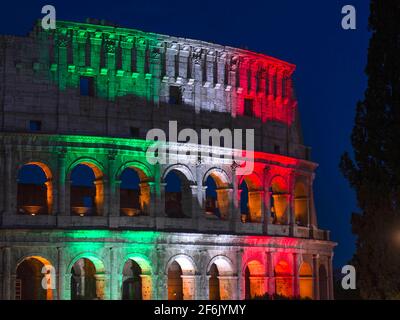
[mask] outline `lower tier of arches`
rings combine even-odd
[[[186,300],[196,299],[205,300],[255,299],[261,296],[270,295],[309,299],[333,299],[332,272],[332,254],[334,242],[293,238],[185,233],[173,233],[146,231],[77,230],[0,230],[0,299],[23,300],[85,300],[102,299],[147,300],[151,299]]]

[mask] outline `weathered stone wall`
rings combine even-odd
[[[280,238],[248,239],[238,236],[207,234],[164,233],[132,231],[121,232],[115,231],[77,231],[19,230],[1,230],[0,235],[0,257],[3,262],[0,267],[3,289],[0,293],[1,299],[14,299],[15,291],[16,269],[21,262],[30,257],[39,257],[54,266],[56,274],[56,288],[53,292],[53,299],[70,299],[71,267],[80,257],[95,261],[97,272],[102,283],[102,299],[121,299],[122,270],[127,260],[132,259],[140,265],[147,280],[143,283],[144,298],[159,299],[167,299],[167,267],[174,261],[178,261],[181,265],[192,296],[186,296],[187,299],[208,299],[208,289],[209,269],[214,262],[219,268],[221,292],[225,292],[224,299],[244,299],[245,268],[250,263],[260,263],[261,273],[257,274],[261,292],[275,293],[275,280],[274,267],[283,260],[290,266],[290,276],[294,296],[299,294],[299,269],[304,261],[313,267],[314,297],[318,299],[318,277],[315,271],[322,265],[330,272],[328,281],[329,297],[333,298],[331,258],[332,243],[324,241],[306,240],[294,240],[290,242]]]
[[[144,138],[148,130],[154,128],[168,129],[168,120],[177,120],[180,128],[206,129],[211,128],[255,128],[255,149],[260,151],[277,152],[299,158],[309,158],[308,149],[303,145],[296,101],[294,97],[291,79],[295,66],[277,59],[247,51],[194,40],[170,37],[128,29],[64,22],[59,22],[56,31],[48,33],[36,27],[28,37],[1,36],[0,41],[0,64],[2,88],[2,130],[24,132],[29,131],[29,120],[38,120],[42,122],[41,132],[52,133],[129,137],[132,128],[138,128],[139,137]],[[81,96],[79,86],[81,77],[91,78],[94,82],[94,97]],[[177,88],[182,97],[182,104],[171,104],[170,88]],[[253,115],[245,116],[244,105],[246,99],[251,100]]]

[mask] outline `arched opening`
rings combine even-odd
[[[244,223],[249,222],[251,221],[250,214],[249,206],[248,201],[248,188],[246,182],[243,180],[241,184],[239,189],[240,191],[240,205],[241,217],[241,221]]]
[[[193,300],[195,296],[195,270],[194,266],[189,257],[185,256],[177,256],[172,262],[168,264],[167,275],[168,279],[167,283],[168,287],[168,300]]]
[[[225,256],[217,256],[211,260],[210,264],[208,268],[207,275],[209,279],[209,300],[229,300],[233,299],[234,295],[234,291],[236,288],[234,281],[232,264]]]
[[[125,263],[123,267],[122,274],[122,300],[150,300],[152,292],[151,275],[151,270],[150,265],[146,259],[142,257],[136,255],[129,258]]]
[[[44,215],[51,214],[52,210],[53,201],[52,178],[50,170],[43,164],[39,163],[30,163],[21,167],[18,172],[17,197],[17,209],[19,214],[28,214],[33,216],[38,215]]]
[[[219,275],[218,269],[215,263],[211,266],[209,273],[209,300],[221,300],[220,294],[220,290]]]
[[[71,172],[71,187],[70,194],[71,212],[73,215],[84,216],[94,216],[102,214],[102,210],[104,194],[103,174],[96,166],[90,163],[82,163],[75,166]]]
[[[285,261],[280,261],[275,267],[274,274],[275,272],[275,290],[276,294],[282,296],[287,297],[291,297],[293,296],[292,285],[292,272],[291,272],[289,264]]]
[[[74,264],[71,269],[71,300],[100,300],[104,298],[104,272],[103,267],[100,261],[93,261],[87,258],[79,258]]]
[[[262,220],[262,192],[258,183],[256,184],[255,177],[251,176],[243,179],[239,187],[240,193],[240,200],[241,220],[244,224],[245,222],[260,223]]]
[[[16,272],[15,295],[16,300],[53,300],[53,293],[52,289],[56,285],[51,281],[55,281],[54,275],[51,274],[52,266],[46,259],[39,257],[30,257],[25,259],[20,263],[18,264]]]
[[[287,213],[288,203],[288,189],[286,183],[282,177],[277,176],[271,181],[270,192],[270,205],[271,219],[273,224],[284,224],[282,225],[288,224],[289,221]]]
[[[183,273],[181,268],[179,264],[175,261],[170,265],[170,266],[168,270],[168,300],[183,300],[183,281],[182,277]]]
[[[206,189],[206,195],[205,208],[206,216],[209,217],[215,217],[220,219],[221,218],[221,214],[220,210],[218,206],[218,202],[217,185],[215,181],[212,177],[211,175],[207,177],[205,184],[207,188]]]
[[[297,225],[304,226],[308,226],[309,212],[309,200],[307,191],[305,185],[302,183],[297,182],[295,185],[294,194],[294,205],[295,221]]]
[[[142,271],[139,265],[133,260],[129,259],[125,264],[123,271],[122,297],[123,300],[142,300],[142,281],[141,277]]]
[[[307,299],[312,299],[313,297],[313,282],[312,269],[309,263],[303,262],[300,268],[299,273],[299,288],[300,298]]]
[[[167,216],[171,218],[183,218],[191,216],[192,195],[189,180],[180,172],[176,170],[171,170],[165,178],[166,187],[165,185],[165,211]]]
[[[205,180],[203,180],[203,184],[206,188],[205,209],[205,213],[207,218],[215,218],[223,220],[227,220],[229,216],[229,205],[230,201],[228,183],[226,175],[218,170],[214,169],[209,173],[205,176]]]
[[[319,270],[319,296],[320,300],[327,300],[329,299],[328,290],[328,279],[326,269],[324,265],[320,265]]]
[[[121,216],[128,216],[147,215],[148,213],[150,201],[150,188],[148,182],[146,182],[146,177],[142,171],[138,169],[131,167],[123,170],[120,176],[120,212]]]
[[[262,296],[266,293],[264,284],[265,274],[264,266],[258,261],[254,260],[248,263],[245,269],[245,300],[251,299]]]

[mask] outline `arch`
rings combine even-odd
[[[243,274],[244,276],[245,299],[252,299],[259,296],[263,296],[266,292],[265,287],[265,270],[264,266],[260,261],[256,260],[251,260],[246,263]]]
[[[90,260],[94,265],[96,269],[96,273],[100,273],[101,274],[105,273],[105,266],[103,262],[95,253],[89,252],[85,252],[78,255],[74,258],[72,260],[68,266],[68,270],[70,270],[76,262],[80,259],[85,258]]]
[[[274,269],[275,277],[275,293],[278,295],[286,297],[292,297],[293,295],[292,280],[292,271],[290,267],[289,263],[284,260],[281,260],[276,264]]]
[[[142,274],[151,276],[152,272],[151,261],[150,262],[149,258],[142,254],[138,253],[130,253],[124,257],[123,261],[124,261],[122,265],[120,267],[120,274],[123,270],[123,268],[126,261],[130,260],[134,260],[139,265],[142,270]]]
[[[242,176],[239,183],[238,189],[240,193],[241,220],[243,223],[247,222],[260,223],[262,220],[262,214],[263,194],[261,182],[260,182],[255,174],[248,176]]]
[[[20,259],[16,266],[15,296],[15,300],[52,300],[54,295],[53,291],[56,287],[55,282],[56,281],[54,268],[48,259],[44,258],[41,256],[31,255]],[[46,284],[47,288],[43,288],[44,283]]]
[[[219,277],[220,275],[217,265],[213,263],[210,268],[210,269],[208,273],[209,280],[208,278],[209,284],[209,300],[221,300],[221,289]]]
[[[172,171],[176,171],[183,175],[188,181],[194,184],[196,184],[196,180],[192,172],[188,166],[181,164],[176,164],[170,166],[165,169],[161,180],[164,182],[168,174]]]
[[[95,175],[96,179],[99,179],[104,177],[105,168],[104,167],[100,162],[93,158],[87,157],[80,157],[72,162],[69,166],[67,170],[67,178],[70,178],[71,173],[74,168],[78,165],[81,164],[86,165],[92,169]]]
[[[233,264],[230,259],[225,256],[219,255],[211,259],[207,267],[207,274],[209,277],[209,300],[229,300],[233,299],[233,290],[235,290],[233,274],[234,274]]]
[[[231,276],[234,274],[234,270],[232,261],[227,257],[222,255],[218,255],[218,256],[213,257],[208,264],[207,269],[207,274],[210,270],[212,265],[214,264],[217,266],[219,274],[222,275],[227,276]]]
[[[18,167],[17,200],[17,211],[21,214],[28,214],[33,216],[40,215],[52,214],[53,208],[53,176],[50,168],[46,163],[35,161],[30,161]],[[20,180],[19,174],[23,171],[24,167],[27,168],[31,167],[30,173],[27,173],[30,179],[37,180],[38,177],[34,178],[33,175],[34,168],[38,168],[44,175],[44,180],[41,184],[36,181],[30,181],[27,183]]]
[[[202,180],[202,184],[205,185],[206,179],[210,176],[214,179],[216,183],[218,188],[224,188],[229,187],[230,184],[231,186],[231,181],[228,175],[223,169],[215,167],[213,167],[206,171],[204,175]]]
[[[276,175],[271,179],[269,191],[270,193],[270,209],[272,221],[273,224],[283,224],[285,225],[289,223],[289,218],[287,212],[288,207],[289,203],[288,196],[289,195],[288,191],[288,187],[286,182],[284,178],[278,175]]]
[[[141,169],[131,166],[125,166],[119,176],[120,185],[119,186],[119,208],[121,216],[127,216],[148,215],[149,213],[151,197],[151,193],[149,181],[150,181],[149,176]],[[130,187],[124,186],[124,183],[128,183]]]
[[[165,271],[166,275],[167,274],[169,266],[175,261],[179,264],[182,269],[183,273],[183,275],[194,275],[198,272],[197,271],[196,265],[192,257],[189,256],[184,254],[179,254],[170,258],[168,262]]]
[[[179,170],[171,167],[172,169],[168,171],[162,181],[166,183],[165,188],[165,213],[168,217],[173,218],[186,218],[192,216],[192,203],[193,199],[191,187],[192,183],[186,176],[188,175]],[[184,165],[183,168],[187,168]]]
[[[150,262],[148,258],[141,254],[135,253],[131,253],[126,256],[120,272],[122,276],[122,300],[150,300],[152,295],[152,283],[151,278],[152,270]],[[132,272],[126,272],[127,263]]]
[[[70,189],[70,202],[71,214],[80,216],[93,215],[102,215],[103,211],[104,197],[104,178],[103,169],[99,163],[90,159],[84,158],[80,158],[71,165],[68,172],[69,179],[72,180],[72,175],[74,170],[78,170],[78,166],[82,166],[80,170],[83,170],[84,167],[90,169],[94,176],[90,186],[83,185],[79,185],[74,186],[71,182]]]
[[[303,226],[307,226],[309,222],[309,199],[307,190],[305,184],[302,182],[298,181],[295,183],[294,192],[294,210],[295,220],[297,224]]]
[[[145,181],[149,180],[152,176],[152,172],[150,168],[144,163],[139,161],[133,160],[126,162],[119,167],[115,176],[115,180],[120,180],[120,177],[123,171],[128,168],[134,169],[138,174],[141,181]]]
[[[105,270],[103,262],[99,258],[92,254],[84,253],[75,258],[70,265],[71,278],[71,282],[70,286],[71,290],[71,300],[91,300],[104,299],[105,285],[105,279],[104,274]]]
[[[227,220],[229,216],[230,201],[229,188],[231,184],[228,174],[223,170],[215,167],[210,169],[204,174],[202,182],[203,186],[207,186],[206,192],[206,196],[205,211],[207,217],[215,218],[216,217],[222,220]]]
[[[262,181],[258,174],[255,172],[252,173],[252,174],[244,176],[240,176],[238,180],[239,187],[243,181],[245,181],[250,191],[251,190],[258,190],[262,189]]]
[[[195,297],[195,281],[196,267],[192,258],[186,255],[176,255],[169,260],[166,267],[166,273],[168,280],[167,287],[168,285],[168,300],[193,300]]]
[[[319,268],[318,273],[319,271],[319,299],[322,300],[327,300],[329,299],[328,286],[328,278],[326,269],[324,265],[320,265]]]
[[[313,275],[312,268],[310,264],[306,262],[303,262],[300,267],[299,270],[299,290],[300,298],[307,299],[312,299],[313,297]]]

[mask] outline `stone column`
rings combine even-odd
[[[192,197],[191,202],[191,211],[192,211],[191,215],[193,223],[193,227],[194,229],[198,229],[199,225],[198,226],[200,216],[202,212],[202,211],[198,202],[198,186],[196,185],[192,185],[190,186],[191,190],[191,193]]]
[[[5,196],[5,207],[6,211],[5,214],[10,215],[16,215],[16,198],[17,192],[16,183],[13,177],[13,159],[12,155],[13,155],[12,149],[7,145],[5,148],[5,190],[4,188]]]
[[[109,256],[109,264],[110,268],[108,285],[109,289],[109,298],[112,300],[120,300],[121,298],[120,291],[121,283],[119,283],[120,276],[119,271],[119,261],[117,251],[116,253],[115,248],[111,247],[110,249]]]
[[[156,199],[156,208],[157,208],[156,212],[156,216],[161,217],[165,217],[165,191],[167,183],[160,183],[160,191]]]
[[[116,174],[116,151],[110,151],[108,155],[108,169],[107,173],[108,183],[104,182],[104,189],[105,187],[104,193],[105,197],[104,201],[105,205],[107,202],[107,207],[104,208],[104,216],[119,216],[119,208],[116,208],[116,188],[117,186],[115,174]]]
[[[57,278],[56,282],[58,298],[60,300],[66,300],[65,289],[66,287],[64,282],[65,280],[66,267],[68,267],[64,264],[66,263],[63,255],[63,248],[59,247],[57,247]]]
[[[275,277],[273,261],[273,253],[269,251],[266,252],[267,263],[267,267],[268,287],[268,294],[271,295],[275,294]]]
[[[276,69],[272,66],[271,65],[268,69],[268,86],[269,84],[268,93],[268,100],[271,102],[275,98],[274,96],[275,90],[274,86],[275,82],[274,80],[276,72]]]
[[[97,274],[95,275],[96,283],[96,297],[101,300],[108,300],[109,298],[109,294],[106,290],[106,281],[109,280],[109,275],[107,274]]]
[[[157,198],[156,185],[154,181],[151,181],[147,182],[149,187],[150,195],[149,212],[149,216],[151,217],[155,217],[157,212]]]
[[[237,251],[236,256],[237,281],[237,299],[239,300],[241,300],[245,299],[245,295],[243,286],[244,280],[244,274],[243,276],[242,271],[243,265],[242,267],[243,254],[243,250],[242,248]]]
[[[298,259],[298,255],[297,253],[293,253],[293,294],[294,297],[299,297],[300,295],[300,285],[299,287],[300,282],[299,275],[298,271],[299,271]]]
[[[314,273],[313,277],[314,283],[313,282],[314,293],[313,295],[315,300],[319,300],[320,299],[319,290],[319,256],[320,255],[316,254],[314,255],[313,256],[313,273]]]
[[[334,291],[333,278],[332,261],[332,256],[328,256],[328,271],[327,269],[328,277],[328,299],[330,300],[334,300]]]
[[[282,98],[282,93],[283,75],[283,71],[282,69],[278,69],[276,75],[276,87],[277,85],[276,92],[277,94],[276,99],[280,100],[281,102]]]
[[[56,214],[61,216],[65,216],[67,214],[66,209],[66,158],[66,150],[62,150],[58,152],[58,177],[57,181],[58,181],[57,203],[57,210]]]
[[[10,300],[15,298],[11,296],[11,256],[10,247],[4,247],[3,250],[3,299],[6,300]]]
[[[125,37],[125,39],[119,43],[122,49],[122,69],[126,71],[130,71],[131,70],[132,54],[133,42],[133,37]]]

